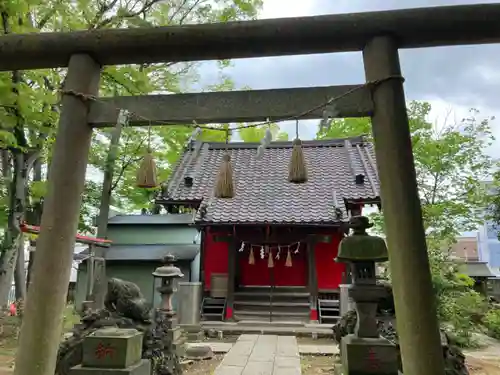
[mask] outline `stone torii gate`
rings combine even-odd
[[[97,101],[89,100],[98,93],[100,70],[102,65],[190,61],[353,51],[362,51],[367,82],[382,81],[379,85],[368,85],[335,103],[340,117],[371,115],[389,251],[404,372],[408,375],[444,375],[440,340],[413,159],[398,52],[398,48],[412,48],[467,44],[500,43],[500,4],[464,6],[442,7],[214,24],[148,28],[103,30],[1,36],[0,41],[0,71],[65,67],[69,67],[62,98],[62,110],[41,224],[42,230],[38,240],[39,255],[34,263],[34,282],[27,301],[15,371],[16,375],[53,375],[78,217],[92,132],[92,128],[113,125],[119,112],[113,108],[124,108],[141,116],[131,117],[131,125],[147,125],[141,118],[169,123],[191,123],[194,118],[199,123],[275,120],[296,116],[333,96],[348,92],[352,86],[213,93],[108,98]],[[307,118],[319,118],[322,114],[317,111],[309,114]]]

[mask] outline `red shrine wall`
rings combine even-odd
[[[261,259],[259,246],[253,246],[254,264],[249,264],[250,249],[247,244],[244,251],[237,253],[237,273],[240,285],[253,286],[265,286],[269,285],[282,286],[307,286],[307,261],[306,244],[301,244],[298,253],[294,254],[297,246],[291,246],[292,267],[286,267],[287,249],[282,249],[280,253],[280,259],[276,259],[277,247],[272,247],[273,257],[273,268],[269,270],[268,257]],[[337,231],[333,233],[324,233],[331,236],[331,243],[317,243],[315,247],[315,254],[318,289],[337,289],[342,280],[346,265],[333,261],[338,252],[339,241],[343,238],[343,234]],[[208,228],[204,240],[204,258],[203,263],[205,290],[210,290],[211,284],[211,274],[216,273],[226,274],[228,270],[228,250],[229,244],[225,242],[215,242],[213,234]]]
[[[253,246],[254,264],[249,264],[250,250],[250,246],[246,247],[245,251],[239,253],[239,277],[241,285],[250,286],[307,286],[307,265],[306,244],[301,244],[298,252],[295,254],[298,245],[291,246],[290,250],[291,260],[291,267],[287,266],[286,263],[288,248],[281,248],[280,253],[280,259],[275,259],[279,249],[276,245],[269,248],[273,255],[273,268],[269,268],[269,260],[267,254],[262,260],[260,254],[260,246]]]
[[[330,243],[317,243],[315,247],[315,255],[318,289],[337,289],[342,282],[343,273],[345,272],[345,264],[335,262],[334,259],[337,256],[339,244],[343,237],[343,234],[338,231],[330,235],[331,239]]]
[[[214,233],[207,228],[204,238],[204,258],[203,262],[204,278],[204,286],[205,290],[210,290],[211,284],[211,274],[216,273],[227,274],[228,270],[228,254],[229,242],[216,242],[213,235]]]

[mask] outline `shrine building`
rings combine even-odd
[[[291,321],[333,323],[339,316],[339,286],[346,276],[345,265],[334,261],[340,240],[347,234],[346,224],[351,216],[360,214],[365,205],[380,205],[380,190],[373,146],[362,137],[307,141],[302,142],[303,157],[307,171],[307,181],[299,183],[289,182],[289,166],[294,146],[292,142],[271,142],[261,155],[257,155],[258,143],[229,142],[223,143],[192,141],[187,145],[183,154],[156,202],[163,205],[169,213],[193,211],[193,224],[201,231],[200,272],[203,287],[202,320],[244,321]],[[233,197],[217,198],[213,194],[217,175],[225,153],[230,155],[234,188]]]

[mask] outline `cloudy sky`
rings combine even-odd
[[[438,124],[443,122],[447,114],[453,109],[454,118],[459,120],[465,116],[469,108],[473,107],[479,109],[482,116],[500,116],[500,64],[500,45],[483,45],[405,50],[400,51],[403,74],[406,78],[405,87],[407,100],[428,100],[433,106],[431,120]],[[338,53],[330,54],[234,60],[233,66],[228,72],[238,87],[249,86],[254,89],[356,84],[364,82],[364,75],[361,53]],[[494,3],[499,1],[478,0],[358,0],[264,0],[264,8],[259,18],[275,18],[396,9],[445,5],[454,5],[478,3]],[[305,139],[311,139],[316,132],[317,121],[302,121],[300,128],[300,136]],[[214,83],[217,79],[216,69],[207,65],[202,72],[203,83]],[[500,140],[500,123],[498,119],[491,124]],[[294,132],[294,124],[284,124],[284,128],[291,136]],[[495,156],[500,156],[500,150],[494,151]]]

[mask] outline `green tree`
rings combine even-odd
[[[499,241],[500,239],[500,184],[500,169],[498,169],[493,172],[492,178],[487,184],[488,194],[490,201],[488,212],[488,219],[492,221],[493,227],[492,229],[496,231]]]
[[[43,202],[43,184],[44,176],[33,184],[32,168],[37,159],[50,168],[51,153],[59,110],[59,90],[64,80],[65,69],[47,69],[34,71],[0,73],[0,147],[4,152],[2,156],[2,176],[4,184],[0,193],[0,220],[6,220],[0,260],[0,304],[4,304],[10,284],[12,270],[22,238],[18,222],[24,220],[26,210]],[[52,32],[109,28],[153,27],[163,25],[178,25],[187,23],[218,22],[254,18],[262,4],[262,0],[220,0],[215,3],[197,0],[141,0],[133,2],[110,0],[79,0],[67,2],[56,0],[5,0],[0,5],[1,24],[0,34],[35,32]],[[180,92],[197,80],[199,63],[173,63],[107,67],[103,70],[100,95],[132,95],[147,94],[155,91]],[[113,197],[127,208],[138,207],[139,198],[149,194],[133,188],[134,171],[145,147],[146,129],[126,129],[119,149],[120,159]],[[156,154],[159,158],[160,176],[167,176],[171,163],[192,130],[181,127],[168,126],[165,131],[155,127],[152,132]],[[98,130],[95,135],[92,150],[91,166],[97,171],[103,171],[106,159],[103,151],[109,137],[109,130]],[[90,178],[86,188],[82,213],[81,229],[89,229],[89,219],[100,188]],[[222,61],[220,67],[228,67],[228,61]],[[3,212],[10,214],[5,219]]]
[[[427,120],[431,107],[429,103],[413,101],[408,104],[408,112],[417,179],[423,211],[425,228],[429,236],[441,240],[445,238],[453,238],[462,231],[473,230],[484,220],[484,208],[488,201],[483,181],[488,177],[495,161],[486,153],[486,149],[491,145],[494,139],[489,124],[489,118],[479,119],[479,111],[471,109],[468,117],[457,123],[446,123],[439,126],[431,123]],[[364,135],[371,139],[371,124],[369,118],[332,120],[330,128],[318,131],[317,139],[346,137]]]
[[[238,130],[240,138],[245,142],[260,142],[264,137],[268,127],[271,131],[272,136],[274,141],[280,141],[278,140],[284,141],[288,140],[288,134],[280,130],[279,124],[274,123],[267,126],[251,127],[246,127],[243,124]]]
[[[410,102],[408,106],[408,111],[417,179],[423,214],[434,286],[439,302],[438,310],[441,320],[452,323],[456,330],[456,334],[466,341],[470,340],[471,326],[479,321],[473,318],[484,312],[484,300],[472,289],[473,281],[461,273],[452,262],[446,250],[450,248],[456,237],[462,231],[473,230],[484,221],[484,209],[488,203],[488,196],[485,192],[484,180],[489,174],[495,163],[493,159],[486,154],[486,150],[492,143],[494,139],[489,126],[489,118],[480,119],[478,110],[471,109],[468,117],[458,122],[446,122],[437,126],[427,120],[431,107],[429,103],[421,102]],[[364,135],[371,139],[371,124],[369,118],[346,119],[333,120],[328,129],[324,128],[318,131],[318,138],[334,138]],[[379,231],[383,231],[383,217],[378,213],[372,215]]]

